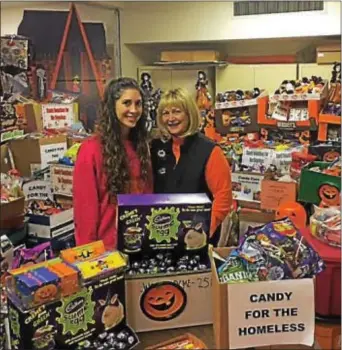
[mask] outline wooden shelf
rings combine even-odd
[[[203,62],[205,61],[195,62],[182,61],[168,62],[159,61],[153,63],[153,66],[166,67],[225,67],[229,64],[228,63],[224,61],[213,61]]]

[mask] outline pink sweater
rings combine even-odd
[[[104,169],[102,153],[102,146],[98,137],[95,136],[84,142],[80,148],[74,170],[73,181],[73,195],[75,230],[76,244],[80,245],[92,242],[98,240],[103,240],[107,249],[115,249],[117,245],[116,204],[116,198],[112,197],[107,189],[107,178]],[[153,189],[152,183],[146,183],[140,179],[140,161],[131,142],[125,140],[125,148],[130,168],[131,184],[131,193],[152,193]]]

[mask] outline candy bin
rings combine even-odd
[[[310,219],[310,228],[312,235],[327,244],[333,246],[340,248],[341,246],[341,215],[339,207],[321,208],[314,206],[314,213]]]
[[[322,207],[339,206],[341,201],[340,199],[341,181],[340,167],[339,160],[331,163],[325,162],[317,162],[315,161],[305,166],[302,170],[300,180],[300,185],[298,197],[298,201],[308,203],[316,204]]]
[[[341,317],[341,253],[339,248],[330,246],[323,242],[317,239],[311,234],[310,229],[306,229],[301,232],[308,242],[319,254],[323,260],[326,266],[325,270],[316,277],[315,302],[316,314],[323,317]]]

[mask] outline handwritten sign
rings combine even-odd
[[[232,173],[232,188],[233,198],[237,200],[249,201],[256,202],[260,202],[261,182],[263,175],[240,173]]]
[[[281,202],[290,201],[296,202],[296,182],[284,182],[267,180],[263,180],[261,184],[261,208],[271,210],[277,210]]]
[[[63,195],[65,196],[72,197],[73,193],[73,175],[74,167],[72,166],[56,165],[52,165],[50,169],[51,173],[51,175],[52,187],[55,194]]]
[[[59,129],[68,127],[72,125],[74,121],[74,113],[73,104],[43,104],[42,107],[42,111],[43,127],[50,129]]]
[[[273,157],[273,151],[272,149],[260,148],[251,148],[245,147],[243,150],[242,160],[242,164],[246,165],[251,167],[257,171],[260,171],[260,167],[264,167],[265,171],[272,163]]]
[[[67,149],[67,145],[66,141],[61,143],[49,144],[40,145],[41,166],[42,170],[43,169],[53,162],[57,162],[60,158],[62,158],[64,154]]]
[[[23,191],[25,195],[25,199],[26,201],[33,200],[46,200],[48,199],[53,200],[53,196],[51,184],[49,182],[38,180],[34,180],[36,181],[30,181],[24,184],[23,187]]]
[[[253,343],[253,347],[279,345],[300,345],[312,346],[314,342],[315,312],[314,307],[314,284],[312,279],[274,281],[238,284],[232,284],[228,285],[228,291],[229,343],[231,349],[249,348]]]

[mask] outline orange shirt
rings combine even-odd
[[[213,200],[211,220],[211,225],[210,234],[211,236],[229,213],[231,208],[232,202],[231,170],[228,162],[222,150],[219,146],[215,146],[210,156],[206,165],[205,176],[206,182],[209,189],[213,196]],[[172,149],[176,160],[176,164],[178,163],[180,156],[180,147],[183,143],[185,139],[173,138]]]

